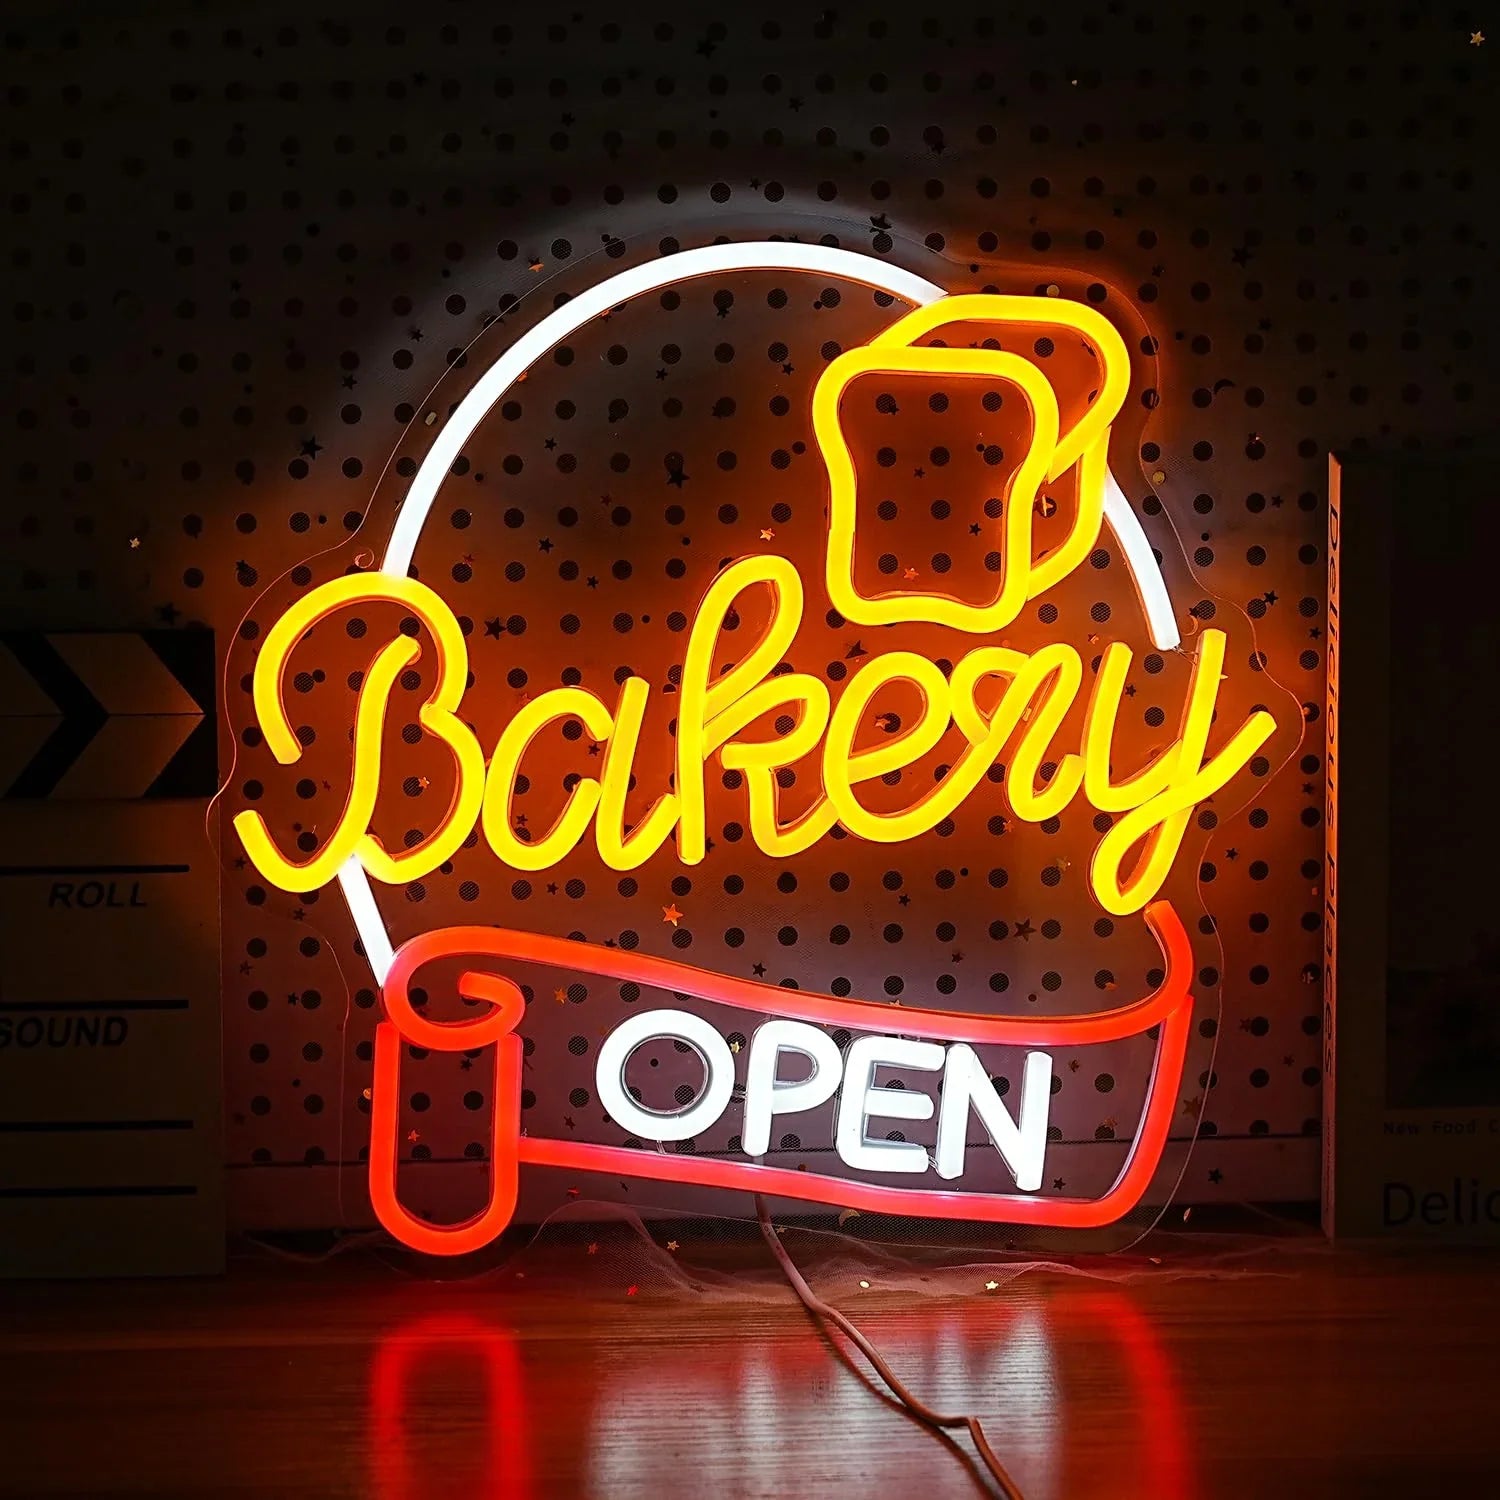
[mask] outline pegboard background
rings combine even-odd
[[[207,4],[137,10],[11,6],[4,36],[9,344],[0,612],[7,624],[64,627],[212,624],[225,651],[230,713],[249,723],[240,681],[260,629],[302,589],[381,551],[414,454],[512,326],[614,267],[714,236],[831,235],[954,287],[1104,289],[1110,311],[1151,341],[1113,457],[1183,608],[1206,600],[1229,635],[1232,717],[1265,700],[1284,722],[1275,755],[1183,850],[1185,916],[1212,912],[1218,933],[1199,931],[1199,1072],[1185,1079],[1184,1130],[1204,1112],[1184,1198],[1316,1196],[1324,472],[1330,447],[1462,443],[1485,421],[1487,174],[1496,144],[1477,20],[1446,6],[1052,7],[931,18],[893,7],[751,9],[719,23],[690,8],[505,14],[470,5],[326,7],[319,15]],[[757,546],[764,526],[792,556],[810,537],[804,398],[831,342],[847,346],[872,328],[869,294],[749,276],[623,314],[486,423],[435,507],[416,562],[473,626],[470,657],[494,712],[570,665],[609,700],[621,665],[659,681],[714,564]],[[1150,955],[1095,930],[1044,830],[991,827],[978,805],[961,837],[850,855],[852,841],[825,845],[785,890],[779,868],[724,839],[695,871],[663,858],[625,882],[574,869],[514,882],[495,866],[457,869],[426,897],[450,920],[514,921],[619,940],[729,971],[877,995],[894,983],[990,1006],[1052,993],[1081,1008],[1102,1003],[1095,975],[1139,990]],[[225,843],[224,994],[232,1203],[242,1224],[358,1222],[374,993],[335,895],[293,902],[265,890]],[[479,1192],[485,1098],[467,1058],[427,1059],[409,1102],[408,1138],[435,1212]],[[928,507],[924,568],[983,566],[929,509],[955,494],[928,411],[895,439],[898,512]],[[598,1027],[566,994],[534,1019],[553,1129],[586,1110]],[[1087,570],[1057,593],[1061,624],[1031,614],[1016,643],[1083,638],[1102,604],[1140,655],[1146,650],[1119,567]],[[1062,1075],[1052,1120],[1080,1144],[1106,1138],[1126,1115],[1092,1064]],[[343,727],[356,641],[309,665],[309,722]],[[860,632],[825,625],[809,597],[810,667],[839,664]],[[225,742],[232,805],[255,800],[254,744]],[[1144,747],[1155,701],[1175,712],[1183,681],[1152,683],[1138,660]],[[391,920],[399,935],[439,923],[415,901]],[[861,420],[900,422],[930,391]],[[295,784],[262,791],[298,818]],[[1081,867],[1093,842],[1059,835]]]

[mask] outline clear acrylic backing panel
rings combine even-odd
[[[1277,730],[1230,786],[1196,810],[1164,889],[1191,951],[1181,1075],[1170,1080],[1168,1141],[1139,1201],[1107,1226],[933,1224],[938,1243],[973,1235],[998,1248],[1118,1247],[1154,1222],[1178,1185],[1213,1076],[1225,959],[1218,928],[1255,931],[1256,884],[1203,884],[1237,854],[1222,832],[1253,797],[1259,815],[1297,797],[1276,775],[1303,733],[1303,703],[1277,681],[1265,624],[1203,585],[1177,538],[1190,498],[1152,458],[1175,445],[1172,375],[1143,311],[1106,283],[1030,258],[961,263],[824,214],[781,218],[675,228],[672,243],[615,240],[560,273],[541,263],[411,415],[356,534],[270,587],[247,618],[227,668],[230,710],[249,728],[249,674],[266,627],[299,596],[351,567],[377,567],[420,464],[463,399],[503,353],[571,296],[676,247],[787,236],[848,246],[954,293],[989,291],[1091,307],[1111,320],[1129,354],[1129,388],[1109,439],[1109,467],[1146,540],[1181,646],[1157,650],[1136,575],[1107,521],[1083,561],[992,636],[926,623],[857,625],[834,611],[826,587],[828,474],[811,417],[814,388],[829,363],[893,325],[910,305],[844,276],[753,268],[681,279],[588,320],[495,400],[443,477],[414,547],[412,570],[450,605],[465,635],[470,682],[460,711],[488,755],[515,713],[558,685],[578,685],[610,705],[631,676],[648,684],[626,823],[669,788],[685,645],[708,584],[734,558],[772,554],[791,561],[806,593],[788,664],[825,681],[834,701],[868,661],[899,648],[951,669],[978,645],[1030,654],[1062,641],[1081,654],[1086,680],[1051,743],[1078,747],[1091,672],[1111,640],[1134,652],[1113,742],[1116,776],[1147,763],[1174,739],[1204,627],[1227,639],[1212,749],[1256,707],[1271,710]],[[509,870],[479,832],[430,875],[375,893],[391,944],[461,926],[496,925],[781,988],[873,1003],[869,1030],[902,1035],[902,1010],[928,1008],[982,1018],[1079,1019],[1138,1001],[1163,983],[1162,952],[1139,912],[1110,917],[1090,893],[1089,862],[1111,820],[1076,797],[1059,816],[1023,822],[993,774],[928,834],[886,845],[831,831],[789,859],[765,855],[747,829],[743,776],[705,765],[707,849],[701,864],[682,864],[671,839],[638,869],[608,869],[587,837],[553,867]],[[1000,501],[1034,438],[1027,406],[1000,380],[905,371],[856,378],[838,408],[855,476],[854,590],[868,598],[924,587],[964,601],[991,597],[1004,564]],[[753,1012],[692,1000],[733,1050],[736,1092],[717,1122],[691,1139],[656,1148],[617,1126],[598,1100],[597,1054],[616,1025],[639,1009],[672,1004],[671,987],[569,968],[565,959],[494,964],[525,996],[518,1128],[523,1138],[743,1162],[739,1139]],[[354,703],[374,650],[401,630],[402,608],[379,604],[330,616],[294,652],[285,676],[304,755],[288,768],[243,734],[227,802],[259,810],[284,846],[335,826],[347,790]],[[404,1049],[400,1062],[399,1193],[416,1212],[449,1224],[481,1208],[489,1188],[494,1076],[487,1053]],[[1161,1027],[1114,1039],[1053,1045],[1042,1199],[1098,1199],[1124,1169],[1153,1091]],[[366,1220],[358,1179],[369,1139],[378,989],[349,935],[339,886],[291,897],[251,880],[251,907],[282,910],[305,931],[298,948],[329,977],[286,997],[302,1011],[329,1006],[340,1019],[338,1097],[318,1101],[334,1117],[339,1219]],[[372,826],[389,848],[417,845],[441,821],[454,793],[452,756],[416,723],[430,652],[398,687],[382,739],[381,795]],[[709,1213],[750,1212],[742,1193],[522,1161],[518,1217],[531,1223],[578,1199]],[[579,778],[597,773],[603,745],[571,715],[548,724],[529,747],[509,813],[520,839],[554,826]],[[1064,430],[1097,396],[1090,349],[1038,316],[1034,326],[940,325],[923,343],[1019,349],[1057,391]],[[842,1178],[832,1101],[774,1121],[767,1166]],[[626,1077],[650,1108],[683,1108],[705,1084],[699,1052],[666,1039],[639,1048]],[[941,778],[964,744],[953,727],[927,754],[860,791],[871,810],[894,813]],[[1032,519],[1035,558],[1063,544],[1078,513],[1076,470],[1045,486]],[[873,696],[855,742],[862,749],[921,720],[920,694],[899,678]],[[973,1120],[961,1190],[1015,1193],[1003,1159]],[[746,592],[713,660],[718,670],[769,621],[769,594]],[[981,1045],[981,1064],[1009,1109],[1017,1109],[1025,1047]],[[819,792],[815,753],[779,775],[783,822],[812,808]],[[416,977],[432,1019],[463,1019],[452,961]],[[879,1129],[932,1147],[937,1119]],[[225,850],[231,880],[250,880],[232,833]],[[783,1201],[782,1212],[836,1215],[839,1207]],[[786,733],[770,712],[759,732]],[[842,1047],[858,1029],[830,1027]]]

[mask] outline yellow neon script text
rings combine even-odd
[[[639,867],[676,834],[676,856],[687,865],[702,862],[706,849],[705,768],[713,757],[745,778],[750,836],[768,855],[793,856],[839,825],[863,839],[890,844],[916,838],[956,812],[1006,750],[1004,792],[1013,815],[1030,823],[1058,816],[1079,794],[1095,809],[1116,816],[1090,861],[1090,885],[1102,907],[1119,916],[1138,910],[1155,896],[1171,869],[1196,806],[1224,786],[1275,729],[1270,714],[1258,708],[1209,755],[1225,645],[1222,631],[1203,629],[1176,739],[1144,766],[1117,780],[1111,770],[1115,726],[1132,652],[1119,642],[1104,650],[1089,688],[1080,747],[1058,755],[1051,742],[1083,689],[1084,663],[1073,646],[1054,642],[1028,655],[1002,646],[980,645],[958,660],[948,677],[927,657],[900,650],[869,658],[834,703],[823,680],[795,671],[776,672],[802,623],[803,583],[788,559],[768,556],[740,559],[714,579],[690,632],[680,691],[673,783],[626,832],[625,810],[649,689],[643,679],[626,679],[613,710],[582,686],[555,688],[524,705],[506,725],[489,759],[456,711],[468,671],[462,629],[438,595],[416,580],[362,574],[333,580],[297,602],[269,633],[256,663],[252,694],[268,746],[284,765],[302,754],[281,698],[290,653],[312,626],[339,608],[383,602],[400,603],[427,632],[421,643],[405,634],[381,649],[361,682],[352,738],[351,788],[338,824],[308,860],[291,861],[275,846],[258,812],[240,812],[234,824],[262,876],[283,889],[304,892],[325,883],[352,854],[377,881],[415,880],[450,859],[478,822],[495,854],[511,867],[534,872],[554,866],[576,849],[592,821],[599,857],[616,871]],[[392,855],[369,831],[380,783],[382,729],[396,680],[430,643],[438,658],[435,680],[418,720],[447,746],[455,763],[454,795],[438,827],[413,847]],[[520,839],[512,805],[523,760],[538,733],[554,721],[576,718],[605,749],[599,776],[575,778],[552,828]],[[965,742],[950,770],[901,810],[874,812],[860,799],[861,785],[918,762],[955,726]],[[728,613],[747,590],[769,590],[772,609],[759,637],[731,668],[715,678],[713,664]],[[854,748],[874,694],[896,680],[913,685],[923,705],[915,720],[874,748]],[[788,822],[782,811],[777,772],[816,755],[821,789],[810,807]],[[747,733],[770,712],[793,720],[788,732],[760,739]],[[1040,768],[1051,759],[1056,768],[1045,782]]]
[[[772,556],[739,560],[715,577],[693,623],[682,673],[670,789],[627,829],[626,808],[650,688],[639,678],[624,681],[613,709],[581,686],[556,688],[524,706],[507,724],[488,758],[458,711],[469,668],[462,630],[438,594],[412,578],[353,574],[327,584],[298,601],[266,635],[253,677],[254,706],[268,746],[283,765],[303,753],[281,699],[289,657],[307,632],[336,609],[385,601],[405,607],[423,639],[406,634],[382,648],[362,679],[353,728],[350,790],[336,828],[300,861],[285,857],[254,810],[234,821],[255,867],[284,890],[307,891],[328,882],[351,857],[383,883],[412,881],[450,859],[478,823],[497,857],[517,870],[542,871],[569,856],[592,823],[599,856],[617,871],[639,867],[675,833],[677,858],[701,863],[707,848],[705,769],[712,758],[744,778],[750,835],[764,852],[785,858],[808,848],[837,825],[869,841],[898,842],[922,835],[953,814],[1004,755],[1005,797],[1016,818],[1037,823],[1059,815],[1077,796],[1114,819],[1090,862],[1091,889],[1107,911],[1122,915],[1148,904],[1169,874],[1195,807],[1238,772],[1275,728],[1269,713],[1256,709],[1212,755],[1207,754],[1224,654],[1223,632],[1203,630],[1177,737],[1146,765],[1116,781],[1111,768],[1116,719],[1132,656],[1124,644],[1110,644],[1096,665],[1078,750],[1057,754],[1051,744],[1083,690],[1084,665],[1076,649],[1058,642],[1028,655],[999,645],[976,645],[945,676],[929,658],[900,649],[868,659],[834,703],[824,680],[781,668],[803,619],[804,583],[788,560]],[[967,292],[938,299],[905,315],[869,342],[832,359],[813,390],[811,423],[830,478],[825,580],[829,600],[845,619],[863,625],[926,623],[993,638],[1031,600],[1077,568],[1096,543],[1103,514],[1110,430],[1130,387],[1129,354],[1115,326],[1094,308],[1058,299]],[[980,378],[1016,389],[1030,413],[1031,441],[1007,488],[1000,581],[993,599],[978,604],[916,589],[866,596],[855,586],[856,472],[838,417],[850,383],[874,373]],[[392,691],[430,640],[438,661],[434,684],[419,712],[420,725],[446,746],[454,762],[454,795],[436,830],[400,852],[390,853],[369,830],[380,787],[382,733]],[[997,325],[1053,324],[1078,334],[1100,365],[1100,379],[1083,412],[1065,423],[1053,388],[1037,367],[989,339],[963,348],[915,341],[964,322]],[[522,763],[538,735],[555,722],[576,719],[605,750],[599,776],[571,777],[566,802],[550,829],[521,836],[514,801]],[[912,766],[935,749],[953,727],[965,743],[947,772],[902,810],[873,811],[860,796],[865,784]],[[1077,510],[1067,537],[1039,558],[1032,557],[1032,519],[1039,488],[1077,466]],[[760,636],[733,666],[715,677],[715,655],[731,609],[751,589],[770,592],[770,617]],[[874,695],[897,681],[911,686],[922,703],[916,720],[874,747],[854,748]],[[789,818],[781,805],[778,772],[816,756],[820,785],[810,807]],[[777,730],[758,738],[753,729],[774,714]]]

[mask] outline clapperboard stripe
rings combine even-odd
[[[42,691],[33,675],[27,671],[10,651],[0,644],[0,788],[9,788],[15,783],[59,726],[61,715],[57,704]]]
[[[137,632],[0,632],[0,782],[6,799],[114,799],[210,797],[217,788],[213,636],[208,630]]]

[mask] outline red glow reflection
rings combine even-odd
[[[742,1309],[693,1303],[641,1305],[624,1326],[615,1307],[596,1316],[551,1285],[510,1310],[517,1321],[543,1320],[524,1365],[515,1328],[465,1313],[423,1314],[381,1335],[372,1362],[369,1413],[373,1493],[384,1500],[439,1496],[525,1500],[538,1493],[676,1496],[694,1493],[695,1474],[732,1472],[735,1493],[806,1494],[813,1473],[840,1471],[852,1484],[874,1476],[899,1446],[902,1457],[929,1441],[837,1364],[794,1305],[774,1324],[757,1308],[754,1333],[746,1333]],[[1055,1285],[982,1304],[919,1300],[902,1309],[876,1303],[861,1321],[904,1380],[934,1404],[979,1415],[1029,1500],[1063,1500],[1093,1490],[1106,1471],[1116,1500],[1201,1500],[1193,1446],[1172,1360],[1149,1316],[1120,1288]],[[931,1496],[971,1493],[973,1481],[957,1461],[933,1448]]]
[[[383,1500],[405,1500],[442,1494],[467,1499],[526,1500],[533,1494],[522,1367],[514,1332],[462,1312],[425,1315],[381,1336],[372,1361],[369,1418],[374,1491]],[[417,1377],[439,1361],[457,1354],[478,1359],[485,1385],[484,1424],[489,1442],[480,1475],[458,1474],[458,1460],[449,1457],[441,1474],[415,1472],[409,1438],[420,1422],[452,1435],[457,1413],[443,1410],[432,1399],[443,1387],[424,1386]]]

